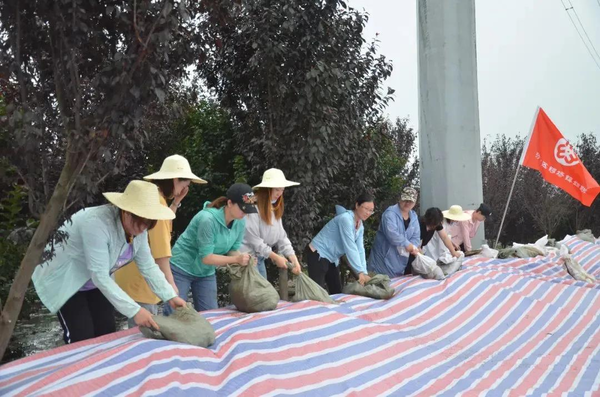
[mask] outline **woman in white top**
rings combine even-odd
[[[248,214],[246,221],[246,226],[244,238],[241,250],[257,257],[257,268],[263,277],[267,278],[265,263],[265,259],[269,258],[277,267],[285,269],[289,260],[294,266],[294,273],[299,275],[301,268],[291,243],[283,227],[282,220],[284,209],[284,202],[283,193],[286,187],[300,185],[296,182],[288,181],[281,170],[273,168],[264,172],[262,182],[254,187],[256,191],[258,214]]]

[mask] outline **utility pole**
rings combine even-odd
[[[422,214],[428,207],[438,207],[443,210],[454,204],[460,205],[465,209],[476,209],[483,200],[481,160],[481,146],[478,101],[475,10],[475,0],[417,0],[418,24],[419,98],[419,134],[421,189],[420,207]],[[472,240],[474,249],[483,243],[483,227],[479,227],[478,235]]]

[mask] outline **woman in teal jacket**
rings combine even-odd
[[[334,294],[343,292],[338,265],[341,256],[346,255],[351,268],[358,277],[358,281],[363,284],[370,279],[367,272],[366,260],[364,246],[364,229],[363,222],[374,213],[374,199],[372,195],[364,193],[357,198],[353,210],[347,210],[341,206],[336,206],[336,217],[329,221],[305,249],[305,257],[307,257],[309,277],[323,287],[327,286],[329,293]]]
[[[179,298],[153,260],[148,243],[147,230],[153,227],[157,220],[166,220],[175,218],[174,213],[160,203],[158,188],[152,183],[141,181],[131,181],[123,193],[103,193],[112,204],[83,209],[72,216],[71,221],[64,224],[59,230],[69,235],[65,241],[55,246],[54,257],[36,267],[32,277],[35,288],[43,304],[53,313],[57,313],[63,331],[66,344],[99,336],[116,331],[114,308],[128,318],[132,318],[137,325],[158,328],[150,312],[142,308],[121,289],[111,277],[116,270],[134,260],[155,294],[172,307],[185,306],[185,301]]]
[[[226,255],[231,251],[237,251],[242,243],[245,230],[245,215],[251,213],[257,213],[254,194],[250,186],[240,183],[236,183],[229,188],[225,197],[221,197],[211,202],[206,202],[203,209],[192,220],[184,232],[178,239],[172,251],[171,266],[173,277],[181,298],[185,300],[191,287],[194,307],[198,311],[214,309],[218,308],[217,297],[216,266],[224,266],[231,264],[247,265],[250,257],[247,253],[233,256]],[[171,308],[165,305],[164,311],[168,316],[171,312]]]

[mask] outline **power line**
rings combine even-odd
[[[592,41],[586,31],[573,5],[570,0],[568,0],[572,10],[576,17],[584,33],[596,55],[600,60],[600,54],[599,56],[598,52],[594,46]],[[600,5],[600,0],[597,0],[599,3]]]
[[[575,9],[573,7],[567,8],[563,0],[560,0],[562,4],[578,34],[585,46],[588,52],[592,58],[597,67],[600,69],[600,64],[589,47],[572,17],[570,13],[569,12],[570,9]],[[582,27],[583,29],[583,24]],[[587,32],[586,35],[587,37]]]

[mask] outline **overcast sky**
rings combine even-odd
[[[499,134],[515,135],[528,133],[536,107],[541,106],[565,136],[575,144],[577,134],[592,132],[600,138],[600,70],[586,49],[560,0],[476,0],[479,102],[481,138],[493,138]],[[418,128],[417,14],[416,8],[417,0],[349,0],[349,6],[367,11],[370,15],[365,37],[369,40],[379,33],[381,53],[393,61],[394,72],[386,84],[396,90],[395,101],[387,108],[391,117],[409,117],[411,126]],[[570,0],[597,51],[600,52],[600,0]],[[569,0],[562,0],[569,6]]]

